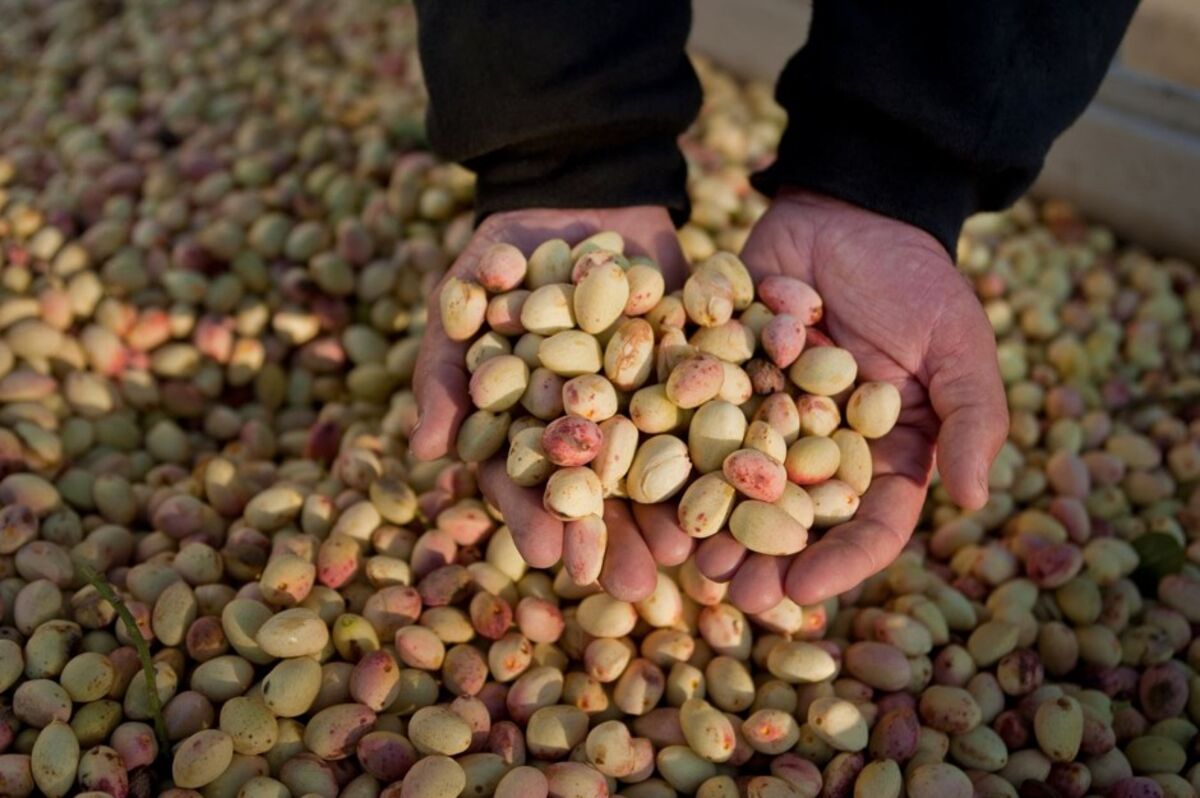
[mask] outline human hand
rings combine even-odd
[[[824,317],[819,327],[857,359],[860,380],[889,381],[900,390],[903,408],[896,428],[884,438],[871,442],[875,475],[854,519],[830,530],[792,560],[751,554],[736,567],[730,588],[732,601],[748,613],[769,609],[785,595],[800,604],[813,604],[849,589],[894,561],[912,534],[929,485],[936,453],[939,473],[951,498],[965,509],[978,509],[988,500],[988,469],[1009,431],[1006,397],[998,369],[993,331],[972,290],[935,238],[916,227],[807,190],[782,192],[751,233],[741,257],[756,279],[783,273],[811,284],[824,299]],[[702,561],[728,563],[732,553],[709,551]]]
[[[629,208],[568,210],[533,209],[499,213],[486,218],[446,275],[472,279],[480,256],[494,243],[510,243],[528,255],[544,240],[557,237],[573,243],[606,229],[622,234],[627,255],[647,255],[660,266],[669,290],[681,285],[688,271],[667,209],[655,206]],[[427,300],[428,318],[414,375],[414,387],[420,418],[410,437],[410,448],[417,458],[428,461],[454,452],[458,428],[472,409],[468,393],[469,374],[463,362],[470,342],[456,342],[447,337],[440,322],[439,301],[441,282]],[[605,505],[608,546],[599,582],[610,594],[627,601],[641,600],[654,589],[657,565],[673,565],[683,561],[691,551],[693,541],[676,525],[674,505],[632,507],[620,500],[608,500]],[[507,475],[503,457],[480,465],[480,485],[487,498],[501,511],[521,555],[533,567],[550,567],[562,557],[564,542],[564,524],[543,509],[541,489],[517,487]]]

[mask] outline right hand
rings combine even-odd
[[[627,208],[562,210],[532,209],[497,213],[485,219],[446,275],[472,280],[479,257],[494,243],[511,243],[528,256],[542,241],[557,237],[573,244],[597,232],[612,230],[624,236],[626,255],[646,255],[659,264],[669,291],[682,285],[688,271],[667,209],[654,205]],[[440,322],[439,297],[445,277],[427,300],[428,318],[413,379],[420,418],[410,437],[410,449],[419,460],[432,460],[454,452],[459,427],[472,408],[468,393],[469,375],[464,364],[469,342],[454,342],[445,335]],[[655,585],[655,564],[675,565],[690,553],[690,539],[680,540],[636,506],[633,513],[622,501],[606,501],[605,519],[609,529],[609,544],[600,584],[613,595],[630,601],[646,597]],[[480,467],[480,485],[488,499],[500,509],[522,556],[532,567],[550,567],[562,557],[563,524],[543,509],[540,489],[518,487],[508,478],[502,457]]]

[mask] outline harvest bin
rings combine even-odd
[[[1200,59],[1194,48],[1200,32],[1200,4],[1183,0],[1151,0],[1141,5],[1115,62],[1090,108],[1053,146],[1042,174],[1030,193],[1040,197],[1055,197],[1074,202],[1088,217],[1107,224],[1124,237],[1159,252],[1200,260],[1200,75]],[[812,11],[809,0],[742,0],[736,4],[715,0],[695,0],[691,48],[744,78],[773,82],[787,61],[806,36]]]

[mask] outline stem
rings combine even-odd
[[[79,563],[79,569],[84,577],[114,608],[121,620],[125,625],[132,643],[139,657],[147,687],[149,711],[153,720],[155,732],[159,745],[160,757],[166,755],[170,749],[170,741],[168,737],[157,691],[155,666],[152,660],[148,643],[142,635],[136,621],[124,602],[120,599],[110,585],[85,563]]]

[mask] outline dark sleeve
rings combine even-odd
[[[1033,182],[1054,139],[1079,116],[1097,90],[1135,8],[1137,0],[863,0],[816,0],[808,44],[788,63],[777,86],[777,98],[790,115],[776,163],[755,177],[755,185],[769,195],[787,184],[813,189],[913,224],[932,233],[953,255],[962,221],[975,211],[1000,209],[1012,203]]]
[[[687,219],[686,166],[676,140],[696,116],[702,98],[698,81],[684,50],[691,23],[690,0],[572,0],[568,3],[525,0],[417,0],[419,48],[430,101],[426,122],[431,145],[437,153],[477,172],[477,207],[480,218],[492,212],[530,207],[612,207],[650,204],[667,205],[678,224]]]

